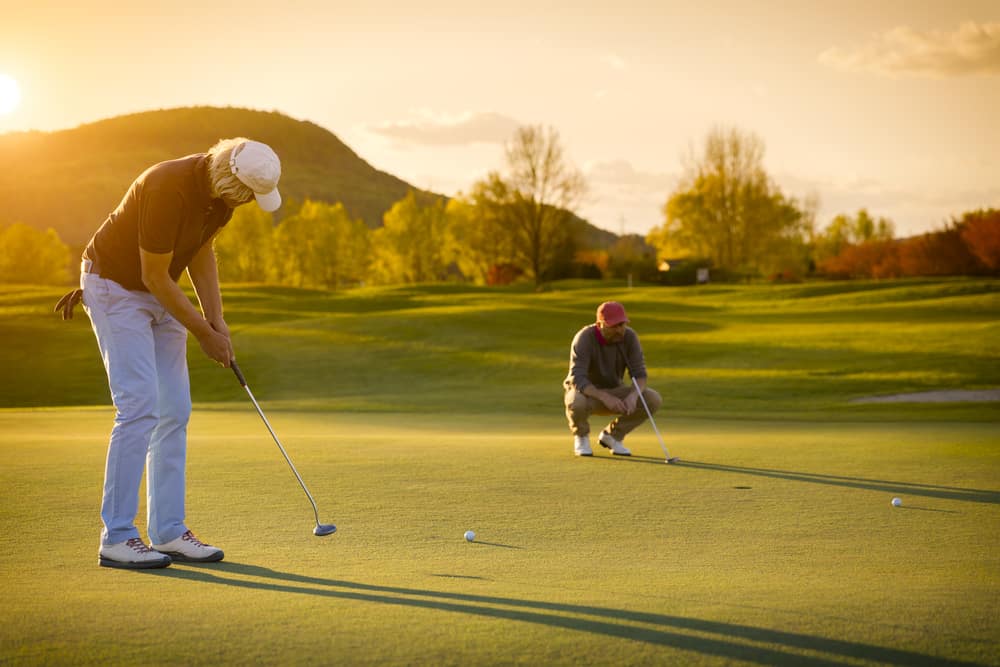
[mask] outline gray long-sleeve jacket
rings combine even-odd
[[[603,345],[598,340],[597,324],[591,324],[580,330],[572,341],[568,375],[563,385],[567,389],[574,387],[579,391],[592,384],[601,389],[611,389],[622,385],[626,366],[624,357],[627,357],[632,380],[646,378],[647,372],[639,339],[635,331],[626,326],[623,342]]]

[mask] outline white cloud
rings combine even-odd
[[[447,146],[478,144],[501,144],[509,140],[521,124],[517,120],[496,112],[468,112],[455,116],[445,115],[426,110],[416,112],[423,117],[418,120],[394,121],[366,127],[368,131],[404,144]]]
[[[622,57],[614,53],[610,53],[603,55],[599,60],[613,69],[621,71],[627,69],[627,63]]]
[[[945,77],[981,74],[994,75],[1000,74],[1000,22],[978,24],[969,20],[950,32],[935,30],[920,31],[903,25],[873,36],[867,44],[856,48],[833,47],[821,53],[818,58],[822,64],[837,69],[852,71],[869,71],[884,75],[903,75]]]
[[[676,182],[676,178],[665,173],[637,171],[629,161],[619,160],[587,162],[582,169],[588,181],[592,185],[609,186],[647,192],[654,192],[665,197],[668,192]]]
[[[662,208],[677,182],[677,177],[666,173],[636,170],[632,164],[624,159],[588,162],[582,168],[588,184],[588,195],[579,212],[593,224],[616,233],[638,233],[643,235],[655,226],[662,224]]]

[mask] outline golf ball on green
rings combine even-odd
[[[469,530],[464,533],[464,537],[466,541],[471,542],[475,540],[475,532],[471,530]]]
[[[895,507],[898,507],[902,505],[902,501],[900,498],[896,497],[891,500],[891,505]]]

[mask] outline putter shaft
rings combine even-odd
[[[619,345],[618,349],[629,373],[631,382],[645,411],[663,452],[668,463],[676,460],[676,457],[671,457],[668,451],[663,438],[659,431],[648,405],[644,398],[643,393],[640,389],[637,384],[631,368],[625,355],[623,348]]]
[[[280,441],[254,396],[235,360],[231,360],[231,368],[252,402],[258,414],[261,418],[279,449],[306,495],[310,502],[314,511],[316,521],[317,529],[330,527],[327,525],[321,524],[317,505],[305,483]],[[318,534],[329,534],[327,533],[315,533]]]

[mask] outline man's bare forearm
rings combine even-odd
[[[208,320],[199,313],[192,302],[175,281],[166,276],[166,280],[161,277],[147,277],[144,282],[147,288],[168,312],[199,339],[206,335],[211,326]]]
[[[223,320],[223,309],[216,257],[210,243],[208,243],[198,252],[189,264],[188,273],[195,291],[205,318],[209,323],[218,324]]]

